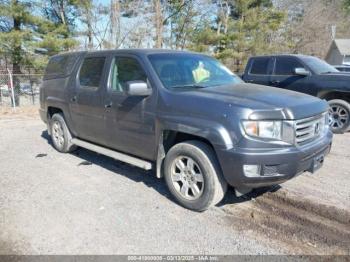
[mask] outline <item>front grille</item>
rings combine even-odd
[[[326,119],[326,114],[321,114],[323,115],[319,115],[312,117],[304,119],[297,120],[295,123],[295,128],[296,144],[299,145],[303,145],[307,143],[311,142],[321,136],[324,132]]]

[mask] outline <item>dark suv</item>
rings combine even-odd
[[[348,130],[350,123],[350,75],[339,71],[324,61],[315,57],[300,55],[274,55],[270,56],[262,56],[250,58],[242,78],[246,83],[254,83],[272,86],[304,93],[309,94],[327,100],[330,106],[330,123],[331,128],[334,133],[342,133]]]
[[[179,203],[188,208],[201,211],[218,202],[223,198],[228,185],[233,186],[239,195],[249,192],[253,188],[278,184],[306,171],[313,172],[320,168],[331,146],[332,136],[327,124],[327,103],[315,97],[275,88],[243,83],[240,78],[230,72],[227,68],[211,57],[195,53],[164,50],[112,50],[108,51],[67,53],[52,57],[49,62],[41,89],[40,99],[41,103],[40,116],[47,124],[54,146],[59,152],[68,153],[80,146],[147,170],[154,169],[158,178],[164,177],[171,193]]]

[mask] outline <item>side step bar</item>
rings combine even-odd
[[[152,168],[152,163],[135,157],[130,156],[126,154],[115,151],[84,141],[81,140],[76,138],[72,138],[71,142],[76,145],[87,149],[110,157],[123,162],[127,163],[131,165],[136,166],[145,170],[151,170]]]

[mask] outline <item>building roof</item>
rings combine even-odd
[[[350,39],[335,39],[334,42],[337,47],[339,51],[342,55],[350,55]]]

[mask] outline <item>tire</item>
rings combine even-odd
[[[63,115],[59,113],[57,113],[52,116],[49,126],[52,142],[53,145],[56,150],[62,153],[68,153],[74,151],[77,147],[73,144],[71,142],[72,136],[65,122]]]
[[[335,100],[331,100],[328,102],[330,107],[329,114],[330,112],[330,120],[329,122],[331,131],[337,134],[341,134],[345,132],[349,129],[350,123],[350,104],[344,100],[336,99]]]
[[[199,141],[188,141],[174,145],[169,151],[166,156],[164,166],[164,173],[166,182],[169,190],[179,204],[186,208],[196,211],[203,211],[220,202],[223,198],[227,190],[227,183],[224,179],[217,159],[212,149],[207,145]]]

